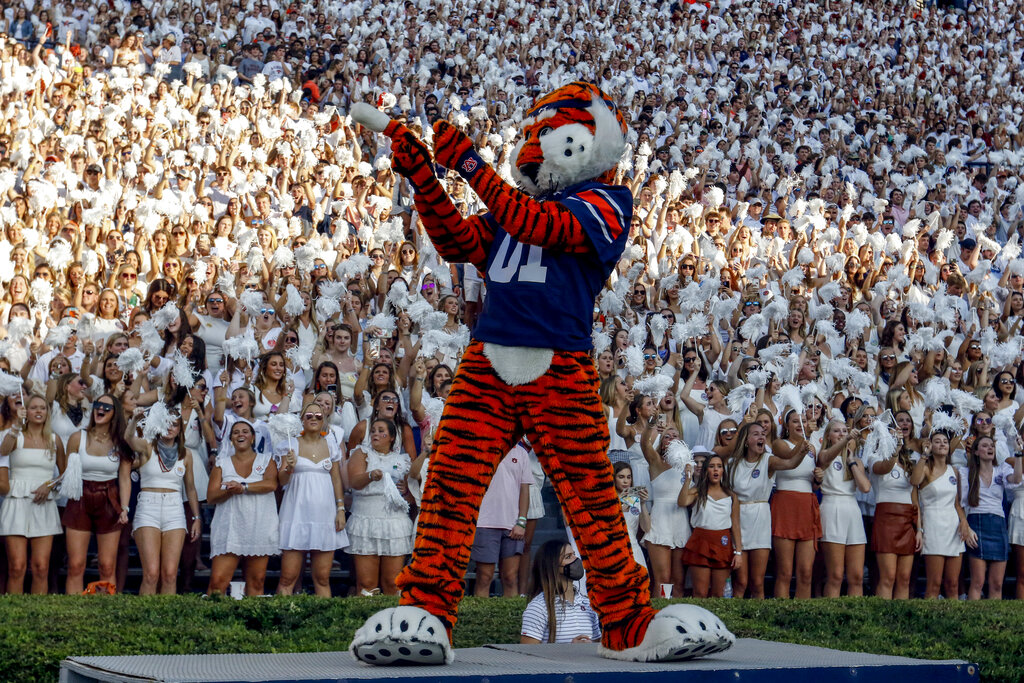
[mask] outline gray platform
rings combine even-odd
[[[913,679],[936,683],[965,683],[979,681],[978,666],[957,660],[933,661],[847,652],[815,647],[740,638],[730,651],[696,661],[667,664],[646,664],[618,662],[596,656],[596,645],[498,645],[458,650],[454,665],[446,667],[375,668],[362,665],[345,652],[214,655],[161,655],[113,657],[72,657],[61,663],[61,683],[162,681],[181,683],[201,682],[282,681],[324,682],[366,680],[440,683],[454,680],[467,682],[526,681],[533,683],[677,683],[684,674],[686,683],[821,683],[836,681],[855,681],[877,683],[905,683]]]

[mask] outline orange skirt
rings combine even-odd
[[[730,529],[712,530],[700,528],[695,528],[685,546],[682,557],[683,564],[687,566],[706,567],[713,569],[724,569],[731,568],[733,557],[733,547]]]
[[[914,505],[894,503],[877,503],[872,528],[871,549],[876,553],[903,555],[914,555],[916,551],[917,510]]]
[[[771,508],[772,536],[797,541],[817,541],[822,535],[822,530],[819,506],[816,496],[812,493],[808,493],[789,491],[776,491],[772,497],[770,504]]]

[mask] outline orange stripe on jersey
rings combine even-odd
[[[608,228],[613,240],[617,239],[622,232],[624,227],[622,218],[616,208],[608,202],[606,198],[597,191],[593,190],[578,193],[576,197],[591,204],[598,209]]]

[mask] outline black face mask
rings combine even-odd
[[[583,578],[584,574],[584,569],[582,561],[580,558],[576,558],[573,562],[562,567],[563,574],[572,581],[577,581]]]

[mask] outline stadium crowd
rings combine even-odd
[[[346,117],[352,102],[371,101],[429,139],[432,120],[448,118],[473,136],[483,156],[508,177],[518,118],[536,95],[575,79],[595,81],[620,104],[630,123],[630,146],[617,171],[636,197],[630,245],[594,309],[594,355],[608,412],[616,483],[637,556],[662,592],[764,597],[769,561],[776,597],[848,594],[911,598],[920,571],[926,597],[1002,597],[1006,569],[1024,566],[1024,496],[1020,492],[1024,411],[1024,259],[1019,258],[1024,206],[1020,6],[981,0],[960,11],[877,0],[865,2],[576,3],[476,0],[349,3],[74,1],[23,4],[6,0],[0,44],[0,326],[0,491],[6,592],[57,590],[48,574],[60,567],[68,593],[81,592],[93,542],[101,581],[123,588],[130,542],[139,548],[143,593],[191,589],[196,566],[210,565],[209,591],[225,591],[240,564],[247,594],[262,594],[269,558],[281,555],[279,593],[293,591],[308,562],[315,591],[330,596],[330,571],[341,549],[353,559],[356,593],[389,592],[412,546],[415,508],[444,398],[486,296],[486,273],[440,260],[418,223],[407,184],[390,170],[387,142]],[[543,515],[538,476],[528,505],[505,526],[515,555]],[[466,214],[483,205],[454,174],[446,186]],[[212,513],[209,557],[198,557],[203,525]]]

